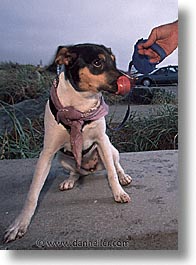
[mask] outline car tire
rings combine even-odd
[[[147,78],[146,78],[144,79],[143,79],[141,83],[142,83],[143,86],[148,87],[151,85],[151,80]]]

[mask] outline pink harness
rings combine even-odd
[[[55,111],[52,111],[53,115],[54,115],[57,122],[62,124],[65,127],[69,126],[71,130],[70,131],[70,138],[72,151],[77,164],[78,169],[79,168],[81,167],[82,153],[82,147],[83,143],[82,134],[82,128],[85,122],[94,121],[99,119],[104,116],[108,114],[109,107],[107,105],[102,96],[101,98],[99,106],[91,109],[86,112],[82,112],[76,109],[72,106],[68,106],[66,107],[62,106],[57,94],[57,88],[58,84],[57,84],[56,80],[55,80],[52,86],[50,94],[50,100],[51,100],[54,107],[55,107]]]

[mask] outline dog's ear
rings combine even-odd
[[[55,57],[53,61],[47,68],[48,71],[52,72],[56,72],[56,67],[59,63],[59,65],[65,64],[66,65],[70,65],[77,59],[77,55],[76,53],[71,51],[71,47],[73,46],[59,46],[57,49],[57,51]]]
[[[57,52],[55,58],[55,63],[58,64],[63,65],[61,64],[69,65],[73,63],[77,57],[77,54],[71,51],[72,50],[68,47],[63,46],[59,46],[57,50]]]
[[[113,53],[112,54],[112,49],[110,47],[106,47],[102,45],[101,46],[102,48],[107,51],[110,55],[110,56],[115,63],[116,59]]]
[[[111,57],[114,62],[116,61],[115,55],[112,53],[112,49],[111,48],[107,48],[108,52],[109,52]]]

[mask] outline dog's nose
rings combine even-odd
[[[129,92],[131,88],[131,84],[129,78],[124,75],[120,76],[117,80],[118,92],[117,90],[116,94],[124,95],[128,93],[129,93]]]

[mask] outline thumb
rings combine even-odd
[[[153,29],[150,34],[146,42],[142,43],[140,47],[147,48],[148,48],[157,41],[157,34],[156,29]]]

